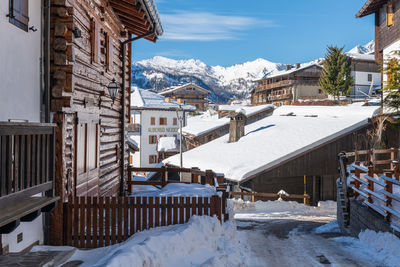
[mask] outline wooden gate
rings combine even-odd
[[[137,232],[155,227],[186,223],[194,215],[202,215],[217,216],[222,221],[223,217],[222,210],[226,210],[223,206],[225,202],[220,196],[204,197],[75,197],[69,196],[68,202],[63,203],[64,213],[64,245],[74,246],[80,248],[96,248],[111,245],[122,242]]]

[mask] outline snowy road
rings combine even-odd
[[[369,263],[375,261],[372,259],[357,257],[334,241],[329,238],[341,235],[337,233],[331,233],[317,234],[313,232],[315,228],[329,222],[328,218],[305,217],[293,219],[286,218],[278,219],[278,218],[262,220],[237,220],[238,230],[241,238],[245,238],[251,249],[253,261],[252,266],[328,266],[377,266]]]

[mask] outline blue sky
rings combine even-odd
[[[145,40],[141,40],[134,43],[132,58],[136,61],[153,57],[158,55],[176,59],[187,59],[192,58],[199,59],[210,65],[217,65],[228,66],[260,58],[264,58],[273,62],[289,63],[304,62],[324,56],[327,45],[345,46],[346,50],[350,49],[358,44],[365,44],[374,38],[374,17],[370,16],[356,20],[355,15],[366,0],[245,0],[156,0],[165,34],[154,44]]]

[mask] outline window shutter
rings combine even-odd
[[[394,17],[393,4],[388,4],[387,7],[387,25],[388,27],[394,25]]]
[[[151,125],[155,125],[155,117],[151,117]]]
[[[91,21],[91,33],[90,31],[91,37],[91,56],[92,62],[94,62],[99,63],[100,53],[100,35],[99,37],[100,26],[96,19],[93,18]]]
[[[149,144],[152,144],[152,136],[149,136]]]
[[[106,65],[108,70],[112,72],[113,70],[113,40],[110,34],[106,34],[106,41],[105,39],[106,45]]]
[[[13,12],[12,13],[10,17],[10,22],[17,26],[18,27],[26,31],[28,31],[29,16],[29,4],[28,0],[11,0],[10,3],[10,12]]]

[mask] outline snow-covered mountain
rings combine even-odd
[[[248,96],[250,91],[255,87],[254,81],[261,78],[268,73],[275,73],[283,70],[286,66],[281,63],[274,63],[262,58],[228,67],[216,66],[210,66],[199,60],[194,59],[184,60],[175,60],[159,56],[153,57],[155,58],[139,61],[133,64],[132,69],[133,85],[145,89],[154,89],[159,92],[164,88],[185,83],[192,82],[212,92],[210,97],[213,101],[224,102],[232,98],[243,98]],[[369,53],[373,52],[374,42],[372,41],[363,46],[359,45],[348,51],[352,53]],[[319,59],[313,61],[319,61]]]

